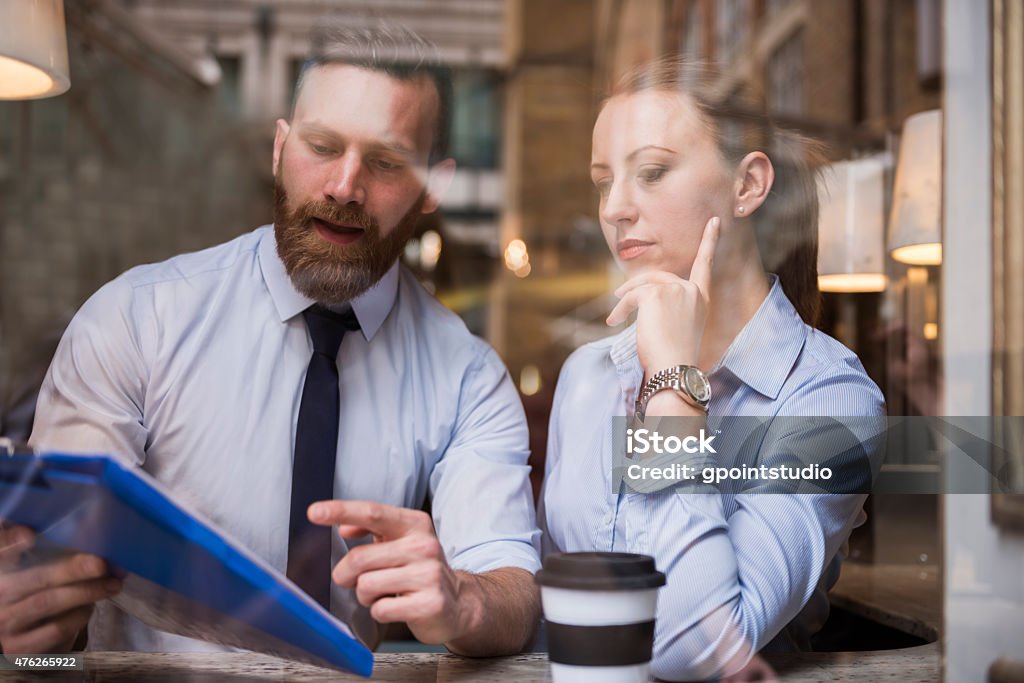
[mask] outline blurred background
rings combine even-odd
[[[53,98],[0,101],[0,434],[27,438],[39,383],[65,324],[86,298],[104,283],[134,265],[217,244],[271,221],[273,120],[288,114],[294,81],[309,47],[311,28],[326,17],[358,26],[384,18],[406,25],[436,43],[454,73],[452,151],[459,171],[441,212],[423,223],[402,257],[427,287],[501,353],[527,407],[537,487],[543,470],[547,420],[559,369],[572,349],[612,332],[603,323],[620,280],[596,221],[597,198],[588,178],[591,128],[604,92],[626,69],[651,58],[673,53],[716,64],[722,72],[704,94],[735,119],[723,131],[736,145],[752,144],[758,134],[744,123],[754,111],[824,143],[830,163],[822,185],[819,270],[824,303],[820,328],[854,350],[885,394],[890,415],[1022,414],[1023,289],[1024,211],[1020,201],[1024,23],[1016,0],[477,0],[68,0],[63,4],[71,89]],[[867,524],[853,538],[852,558],[867,564],[913,567],[941,606],[942,514],[936,495],[874,495]],[[929,439],[890,451],[886,470],[903,491],[932,486],[943,474],[939,443]],[[943,118],[952,101],[956,123]]]
[[[455,74],[451,149],[459,170],[441,213],[425,221],[403,256],[428,288],[501,353],[522,396],[530,420],[536,488],[542,472],[548,414],[559,369],[572,349],[611,333],[603,321],[615,301],[610,293],[621,280],[596,221],[597,198],[588,177],[591,129],[603,93],[627,68],[670,53],[718,65],[721,73],[705,94],[728,112],[723,130],[731,145],[756,145],[757,131],[745,127],[749,112],[767,112],[778,124],[822,141],[836,166],[825,174],[821,228],[822,328],[858,353],[872,378],[883,388],[892,415],[934,414],[938,397],[939,284],[941,275],[939,200],[941,92],[939,1],[769,0],[525,0],[339,1],[313,0],[71,0],[65,3],[71,90],[53,98],[0,103],[0,400],[5,434],[27,438],[37,388],[65,324],[90,293],[128,268],[219,243],[270,221],[272,121],[288,115],[295,79],[309,50],[311,30],[326,17],[357,26],[383,17],[406,25],[435,42]],[[896,189],[901,134],[921,111],[925,118]],[[916,477],[936,473],[929,443],[908,449]],[[933,245],[914,265],[887,255],[903,243]],[[913,509],[934,518],[934,500],[913,499]],[[913,550],[910,556],[934,555],[934,544]]]
[[[743,115],[753,110],[825,143],[829,158],[841,163],[828,175],[821,229],[823,272],[830,271],[821,328],[857,352],[874,380],[885,390],[892,415],[934,413],[941,254],[911,265],[887,256],[886,233],[910,232],[911,239],[938,244],[939,127],[922,131],[914,169],[923,177],[910,201],[930,203],[932,215],[892,207],[900,135],[909,116],[940,107],[939,2],[760,0],[562,0],[556,3],[506,0],[358,1],[296,0],[69,0],[65,5],[72,89],[56,98],[0,103],[0,372],[7,433],[26,430],[17,421],[71,315],[94,290],[129,267],[216,244],[270,221],[270,155],[274,119],[287,116],[296,76],[309,49],[310,30],[325,17],[356,25],[382,17],[405,24],[435,42],[455,74],[451,149],[459,170],[441,214],[425,222],[403,256],[426,286],[501,353],[529,409],[536,455],[543,455],[546,419],[559,369],[573,348],[611,333],[604,324],[619,277],[596,222],[597,199],[589,180],[590,130],[604,91],[628,68],[653,57],[675,53],[720,65],[722,72],[707,95],[736,117],[724,130],[734,145],[752,144],[757,132],[744,128]]]

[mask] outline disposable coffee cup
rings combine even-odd
[[[554,683],[624,683],[648,681],[653,644],[658,589],[666,583],[665,575],[656,570],[654,559],[646,555],[603,552],[580,552],[549,555],[535,578],[540,587],[548,640],[550,668]]]

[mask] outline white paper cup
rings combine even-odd
[[[657,592],[665,583],[665,575],[656,570],[653,558],[643,555],[620,553],[586,552],[549,555],[535,578],[540,587],[548,640],[550,666],[554,683],[620,683],[648,681],[653,644]]]

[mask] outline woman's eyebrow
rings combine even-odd
[[[675,150],[655,145],[645,145],[635,150],[628,155],[626,159],[630,161],[638,155],[643,152],[650,149],[658,150],[674,154],[676,153]]]
[[[632,161],[637,156],[643,152],[649,150],[656,150],[666,152],[672,154],[676,154],[676,151],[669,148],[663,147],[656,145],[645,145],[631,152],[626,158],[627,161]],[[608,164],[601,162],[593,162],[590,167],[592,169],[603,169],[610,168]]]

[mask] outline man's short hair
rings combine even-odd
[[[428,163],[433,164],[445,158],[448,150],[452,90],[450,70],[441,62],[439,52],[434,44],[408,28],[388,22],[381,21],[371,26],[355,28],[336,24],[330,24],[317,28],[313,35],[311,53],[302,66],[296,83],[292,105],[292,116],[307,74],[312,68],[328,65],[350,65],[385,74],[397,80],[410,81],[425,77],[435,86],[439,105],[436,124]]]

